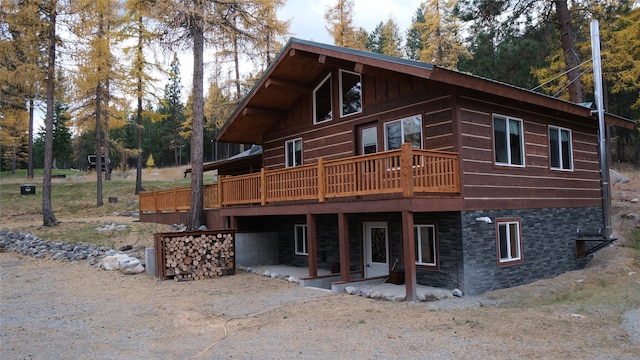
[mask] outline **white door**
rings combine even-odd
[[[385,276],[389,274],[388,236],[387,222],[364,222],[364,250],[365,270],[364,277],[370,277]]]

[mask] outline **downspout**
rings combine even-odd
[[[594,94],[596,105],[596,111],[598,115],[598,119],[599,129],[598,133],[599,149],[599,156],[603,204],[604,236],[607,239],[612,237],[611,213],[610,208],[610,192],[609,181],[610,177],[607,156],[606,129],[604,118],[602,75],[601,65],[599,27],[597,20],[592,20],[590,24],[594,83]]]

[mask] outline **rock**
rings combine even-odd
[[[204,231],[208,230],[207,226],[206,225],[202,225],[197,229],[200,231]]]
[[[104,269],[109,271],[120,270],[119,263],[120,260],[129,258],[129,256],[124,254],[117,254],[115,255],[107,256],[102,260],[101,267]]]
[[[125,245],[121,247],[120,246],[119,251],[127,251],[133,249],[133,245]]]
[[[349,286],[345,287],[345,292],[350,295],[354,295],[355,293],[356,288],[352,286]]]
[[[640,214],[636,213],[629,213],[622,215],[623,218],[630,219],[638,221],[640,221]]]
[[[118,261],[119,270],[126,275],[138,274],[144,272],[145,270],[144,266],[142,266],[139,260],[131,257],[127,257]]]
[[[621,184],[628,183],[630,180],[628,178],[623,175],[612,169],[609,170],[610,180],[611,184],[612,184],[623,183]]]
[[[462,297],[463,295],[461,291],[462,290],[456,289],[455,288],[452,292],[452,295],[456,297]]]
[[[636,198],[634,198],[628,201],[631,201],[629,202],[636,203],[640,201],[640,199]]]

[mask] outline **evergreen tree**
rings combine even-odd
[[[402,56],[402,41],[398,25],[391,19],[389,19],[385,22],[380,22],[373,31],[369,35],[367,49],[373,52],[385,55],[400,57]]]
[[[173,165],[181,165],[181,161],[183,140],[182,135],[184,123],[187,118],[185,111],[185,106],[182,102],[181,97],[181,89],[180,66],[178,58],[174,54],[170,69],[168,82],[165,87],[164,95],[157,112],[162,115],[161,125],[162,131],[161,137],[158,139],[163,145],[163,149],[167,149],[173,151]]]
[[[405,43],[405,55],[409,60],[420,61],[420,54],[424,46],[423,45],[422,34],[421,30],[422,26],[420,24],[426,23],[425,12],[424,4],[420,4],[413,15],[411,25],[407,31]]]

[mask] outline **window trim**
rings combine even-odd
[[[558,171],[574,171],[573,138],[572,130],[571,129],[558,126],[554,125],[548,125],[549,155],[549,166],[551,170]],[[559,139],[558,148],[560,167],[554,167],[552,163],[551,154],[551,140],[550,133],[552,129],[558,132]],[[570,161],[569,168],[563,168],[562,148],[562,144],[561,135],[562,131],[567,131],[569,134],[570,157]]]
[[[308,256],[308,252],[307,231],[307,225],[305,224],[294,224],[294,254],[297,256]],[[298,245],[298,231],[299,227],[304,229],[303,233],[302,233],[304,238],[302,243],[304,248],[300,251],[299,252]]]
[[[285,141],[284,156],[285,154],[285,168],[287,168],[299,166],[303,165],[303,147],[302,138],[300,137],[301,138],[297,138]],[[288,144],[293,142],[294,146],[294,155],[295,153],[295,143],[299,141],[301,145],[300,157],[299,161],[300,165],[295,165],[295,157],[293,165],[289,165],[289,159]]]
[[[333,98],[332,93],[333,95],[331,80],[331,73],[329,73],[314,89],[312,94],[313,98],[313,121],[314,125],[317,124],[321,124],[333,120]],[[316,92],[329,80],[329,93],[330,111],[331,115],[330,118],[318,121],[317,116],[317,109]]]
[[[419,117],[420,123],[420,146],[418,149],[424,149],[424,133],[423,126],[424,128],[423,118],[422,114],[415,114],[408,116],[404,117],[385,122],[382,124],[383,128],[384,146],[384,151],[389,151],[387,125],[397,122],[399,122],[401,127],[400,132],[402,137],[400,145],[401,144],[407,141],[404,138],[404,126],[403,122],[412,118]]]
[[[495,113],[492,116],[492,120],[491,125],[492,129],[493,149],[493,159],[494,165],[498,166],[502,166],[522,168],[526,167],[525,140],[525,136],[524,123],[523,119]],[[510,143],[510,137],[505,134],[506,138],[507,154],[508,158],[507,162],[499,162],[496,158],[497,153],[496,149],[495,122],[496,118],[500,118],[505,120],[507,128],[511,120],[517,121],[520,125],[521,133],[520,146],[520,150],[522,158],[522,164],[514,164],[511,158]]]
[[[436,223],[415,223],[414,226],[414,234],[416,229],[416,228],[425,227],[429,227],[433,228],[433,249],[434,263],[426,263],[415,261],[416,267],[422,268],[435,269],[439,269],[439,262],[438,239],[438,229]],[[416,242],[416,244],[420,244],[417,238],[414,238],[414,242]],[[420,252],[416,251],[416,256],[419,256]]]
[[[521,219],[517,218],[497,218],[495,222],[496,240],[496,248],[497,260],[498,266],[506,266],[510,265],[519,264],[523,262],[522,236],[522,232]],[[514,224],[517,226],[518,236],[517,244],[518,248],[518,253],[519,257],[515,258],[510,258],[510,255],[508,258],[502,259],[500,253],[501,249],[500,242],[500,226],[505,225],[509,226],[510,224]],[[509,247],[510,249],[510,240],[507,243],[507,253],[510,254]],[[511,232],[507,232],[508,237]]]
[[[340,69],[339,72],[339,98],[340,114],[340,118],[351,116],[363,113],[363,100],[364,96],[363,95],[362,78],[362,74],[346,70]],[[344,94],[343,87],[343,74],[345,73],[358,76],[360,79],[360,110],[348,114],[344,114],[343,98]],[[314,113],[315,115],[315,110]]]

